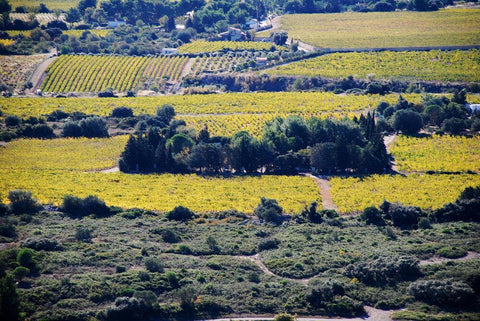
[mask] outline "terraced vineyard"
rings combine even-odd
[[[391,151],[395,158],[399,170],[412,172],[421,171],[453,172],[480,171],[480,137],[476,136],[469,138],[461,136],[445,136],[434,136],[426,138],[421,138],[402,136],[397,137],[391,149]]]
[[[414,80],[435,81],[455,81],[480,82],[480,50],[458,51],[444,51],[434,50],[432,51],[392,52],[346,53],[335,53],[317,57],[277,67],[268,71],[269,74],[313,76],[318,76],[330,78],[342,78],[354,75],[358,78],[366,78],[372,75],[381,79],[389,79],[396,78]]]
[[[430,208],[434,209],[442,207],[444,204],[455,201],[462,191],[468,186],[480,186],[480,175],[471,175],[467,174],[455,175],[434,175],[412,174],[407,176],[395,175],[376,175],[360,178],[351,177],[347,178],[333,177],[330,181],[333,200],[337,206],[340,212],[346,213],[363,211],[364,208],[371,206],[378,206],[385,200],[392,202],[398,202],[427,209]]]
[[[233,41],[195,41],[190,43],[182,45],[178,49],[178,53],[195,53],[212,52],[224,50],[236,51],[251,50],[270,50],[273,44],[262,42],[255,42],[241,41],[237,42]],[[285,48],[278,46],[276,50],[285,50]]]
[[[19,188],[30,190],[44,203],[60,203],[64,195],[69,194],[83,196],[94,194],[103,199],[108,203],[128,208],[137,207],[154,210],[167,211],[179,205],[184,205],[195,211],[204,212],[234,209],[247,213],[252,213],[261,196],[276,198],[288,213],[297,212],[312,201],[321,202],[319,191],[312,179],[304,177],[273,176],[222,178],[206,178],[195,175],[137,175],[118,173],[101,173],[95,171],[114,166],[126,141],[126,137],[90,140],[86,139],[20,140],[11,143],[0,155],[0,174],[2,178],[0,182],[1,199],[6,202],[6,191]]]
[[[92,56],[84,55],[80,56],[70,55],[64,55],[54,61],[47,70],[47,76],[42,84],[41,89],[45,92],[98,92],[110,88],[122,92],[135,89],[140,85],[141,81],[154,81],[158,78],[165,78],[177,81],[188,58],[184,57],[132,57],[126,56],[122,57],[112,56]]]
[[[288,15],[282,16],[281,27],[288,31],[289,37],[300,40],[318,47],[329,48],[356,48],[403,47],[480,45],[480,9],[443,9],[438,11],[428,12],[403,11],[399,12],[344,13],[332,14],[310,14]]]
[[[0,58],[0,80],[8,86],[14,89],[15,93],[23,90],[28,78],[33,72],[36,65],[42,61],[45,57],[44,55],[26,56],[5,56],[1,55]]]

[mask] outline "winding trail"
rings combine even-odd
[[[338,208],[334,202],[333,201],[333,197],[330,190],[331,188],[330,184],[327,178],[325,177],[320,177],[313,175],[309,173],[302,173],[302,175],[313,178],[315,182],[319,188],[321,193],[323,208],[329,210],[338,210]]]

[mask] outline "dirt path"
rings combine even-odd
[[[31,93],[35,93],[35,92],[40,86],[45,74],[45,72],[48,67],[57,57],[56,56],[52,56],[51,57],[52,53],[50,53],[50,57],[46,59],[38,65],[37,66],[34,71],[29,80],[33,85],[32,89],[31,89],[27,92]]]
[[[237,256],[235,257],[247,260],[248,260],[254,263],[267,275],[274,276],[285,279],[290,281],[299,283],[305,286],[308,286],[309,281],[316,277],[317,275],[308,278],[300,279],[296,279],[284,277],[282,277],[273,273],[273,272],[269,270],[261,260],[259,256],[259,254],[256,254],[252,256]]]
[[[310,177],[314,179],[316,183],[320,190],[322,199],[323,208],[329,210],[338,210],[337,206],[336,205],[333,201],[333,199],[332,195],[330,191],[331,187],[329,181],[325,178],[321,178],[311,174],[307,173],[302,173],[302,175]]]
[[[197,58],[190,58],[184,66],[183,68],[179,79],[182,79],[191,72],[193,65],[196,59]]]
[[[435,256],[429,259],[425,260],[421,260],[419,263],[420,266],[427,265],[436,264],[440,264],[445,262],[456,261],[478,260],[480,260],[480,253],[469,251],[466,256],[460,258],[454,259],[443,258],[441,257]]]
[[[386,147],[387,153],[391,154],[391,146],[393,146],[393,144],[397,136],[395,133],[394,135],[386,136],[384,138],[384,143]],[[398,166],[394,159],[392,163],[392,170],[396,172],[398,172]]]
[[[393,311],[392,310],[388,311],[379,310],[365,305],[365,309],[368,315],[368,316],[359,317],[355,318],[335,318],[317,317],[313,316],[309,317],[299,317],[295,319],[298,321],[392,321],[391,315]],[[266,316],[237,317],[232,317],[219,319],[203,320],[200,321],[259,321],[263,320],[268,321],[275,319],[271,314],[270,316],[266,315]]]

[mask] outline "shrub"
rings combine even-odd
[[[380,257],[380,258],[363,262],[358,262],[347,266],[344,273],[347,277],[355,278],[367,284],[378,285],[384,284],[388,282],[393,283],[400,281],[414,279],[420,275],[420,272],[417,259],[409,257]]]
[[[262,251],[276,249],[281,242],[277,239],[265,239],[267,240],[262,240],[258,245],[258,251]]]
[[[429,219],[424,217],[423,217],[419,219],[418,223],[418,227],[421,229],[429,229],[431,228],[431,224]]]
[[[145,267],[148,271],[153,272],[157,272],[162,273],[164,270],[163,264],[161,262],[158,258],[147,258],[145,261]]]
[[[447,132],[453,135],[457,135],[459,134],[466,129],[467,125],[465,121],[463,119],[455,118],[450,118],[446,120],[445,120],[442,125],[442,129],[446,132]]]
[[[306,297],[307,301],[312,307],[317,308],[321,307],[322,303],[332,301],[335,296],[340,295],[344,295],[345,291],[342,285],[336,281],[332,280],[327,280],[327,281],[314,284],[307,292]]]
[[[467,251],[465,249],[457,247],[444,247],[439,249],[436,253],[438,256],[451,259],[454,259],[466,256],[467,255]]]
[[[401,227],[411,227],[416,224],[417,224],[419,217],[423,214],[422,210],[418,207],[407,206],[403,206],[397,203],[395,203],[390,205],[389,211],[389,215],[392,221],[394,226]]]
[[[115,268],[116,273],[121,273],[126,272],[126,267],[124,266],[117,265]]]
[[[167,228],[161,232],[161,235],[164,242],[169,243],[177,243],[181,241],[181,237],[176,233],[172,230]]]
[[[27,268],[23,266],[19,266],[14,269],[12,273],[15,279],[21,282],[23,278],[24,278],[30,274],[30,269]]]
[[[273,199],[268,199],[262,196],[261,201],[255,209],[254,213],[258,218],[270,223],[279,224],[282,222],[282,215],[283,209],[279,206],[277,201]]]
[[[66,118],[70,116],[69,113],[67,113],[59,109],[58,109],[47,115],[47,120],[50,121],[58,121]]]
[[[0,236],[12,238],[16,237],[16,229],[14,225],[8,222],[2,222],[4,223],[0,223]]]
[[[168,220],[183,221],[187,221],[193,219],[194,215],[194,213],[189,209],[185,207],[181,206],[177,206],[171,211],[167,213],[166,212],[166,217]]]
[[[75,235],[76,240],[79,241],[86,242],[90,242],[92,237],[92,231],[89,229],[84,227],[80,227],[78,228],[77,229]]]
[[[70,195],[66,195],[60,208],[62,212],[67,214],[72,217],[76,218],[81,217],[92,214],[98,217],[102,217],[111,214],[110,208],[106,205],[104,201],[95,196],[91,195],[83,199],[75,196]]]
[[[10,201],[10,211],[15,214],[28,214],[37,212],[41,209],[41,205],[39,205],[37,201],[32,197],[32,193],[30,191],[20,190],[13,190],[8,193],[8,198]]]
[[[73,122],[72,121],[65,123],[65,124],[62,130],[62,136],[65,137],[78,137],[82,136],[82,129],[80,125],[76,122]]]
[[[20,125],[22,120],[18,116],[12,115],[10,115],[5,118],[5,125],[8,127],[15,127]]]
[[[113,117],[122,118],[133,117],[133,112],[131,108],[121,106],[113,109],[112,112],[111,116]]]
[[[287,313],[281,313],[283,314],[275,315],[274,317],[274,321],[294,321],[296,320],[295,316],[291,315]]]
[[[58,241],[54,239],[42,238],[29,238],[22,242],[21,245],[23,247],[30,248],[37,251],[41,250],[48,251],[56,251],[61,250],[63,249],[61,245]]]
[[[22,132],[23,136],[33,138],[45,138],[47,139],[55,137],[55,135],[53,129],[46,124],[37,124],[32,126],[28,125],[24,128]]]
[[[35,257],[35,253],[36,252],[31,249],[22,249],[18,252],[17,257],[17,263],[21,266],[28,268],[31,272],[37,268]]]
[[[82,119],[79,124],[82,130],[82,135],[89,138],[94,137],[109,137],[107,126],[106,122],[100,117],[88,117],[90,118]]]
[[[360,217],[360,218],[366,222],[366,224],[381,226],[385,225],[385,221],[383,219],[380,211],[375,207],[368,207],[364,209],[364,210]]]
[[[145,302],[141,299],[125,297],[118,297],[115,301],[114,305],[107,308],[105,315],[106,320],[110,321],[117,320],[140,320],[145,319],[145,315],[148,310]]]
[[[425,280],[421,281],[418,281],[410,285],[409,290],[412,295],[418,300],[424,301],[424,302],[437,305],[443,307],[448,306],[456,308],[470,304],[474,300],[475,296],[473,289],[465,283],[449,280]]]

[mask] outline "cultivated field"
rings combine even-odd
[[[48,9],[53,10],[57,9],[66,11],[73,7],[77,7],[79,0],[45,0],[47,1],[41,0],[13,0],[9,2],[13,9],[19,6],[30,7],[39,7],[40,3],[45,4]]]
[[[33,72],[36,65],[40,63],[44,58],[45,60],[45,55],[26,56],[6,56],[0,55],[0,80],[7,85],[15,89],[13,90],[18,92],[18,91],[22,90],[29,77]]]
[[[399,170],[412,172],[423,171],[451,172],[480,171],[480,137],[476,136],[469,138],[462,136],[445,136],[434,136],[426,138],[419,138],[404,136],[397,137],[391,149]]]
[[[328,92],[281,92],[276,93],[238,93],[199,95],[169,96],[124,98],[69,98],[60,100],[55,98],[18,98],[0,99],[0,109],[7,114],[12,114],[24,117],[46,115],[60,108],[67,112],[81,111],[90,114],[105,116],[110,114],[113,108],[120,106],[132,107],[134,114],[144,113],[149,114],[154,114],[157,107],[163,104],[170,104],[174,107],[177,114],[219,114],[242,113],[270,113],[281,112],[286,113],[345,112],[356,112],[371,108],[375,108],[379,102],[384,101],[394,104],[398,99],[398,95],[392,94],[383,96],[377,95],[338,95]],[[408,102],[420,103],[421,96],[417,94],[401,94]],[[476,96],[472,96],[472,101],[477,100]]]
[[[268,70],[268,74],[311,76],[319,76],[329,78],[344,78],[352,75],[358,78],[365,78],[373,76],[380,79],[398,79],[432,81],[451,81],[474,82],[480,81],[480,50],[458,51],[444,51],[434,50],[432,51],[392,52],[346,53],[335,53],[321,56],[281,66]]]
[[[378,206],[385,200],[392,202],[399,202],[406,205],[416,206],[426,209],[430,208],[434,209],[439,208],[447,203],[455,201],[462,191],[467,187],[480,185],[480,175],[471,175],[467,174],[455,175],[439,175],[412,174],[407,176],[395,175],[374,175],[361,178],[349,177],[351,178],[333,177],[330,181],[333,200],[338,207],[339,211],[345,213],[363,211],[364,208],[371,206]]]
[[[5,46],[5,47],[13,45],[15,42],[15,40],[11,39],[0,39],[0,45]]]
[[[355,48],[406,47],[478,45],[480,44],[480,9],[444,9],[439,11],[429,12],[416,12],[412,11],[390,12],[319,14],[312,14],[286,15],[282,17],[281,24],[282,28],[288,31],[289,37],[323,48]]]
[[[41,202],[59,204],[66,194],[84,197],[93,194],[104,200],[107,204],[130,208],[137,207],[151,210],[168,211],[181,204],[196,212],[206,212],[234,209],[251,214],[262,196],[277,199],[287,213],[298,212],[306,205],[313,201],[321,202],[320,192],[312,179],[298,176],[251,176],[228,178],[204,177],[193,175],[175,175],[171,174],[153,175],[136,175],[120,173],[104,173],[97,171],[115,165],[125,144],[126,137],[90,140],[86,139],[20,140],[10,143],[0,154],[1,198],[5,203],[8,190],[20,189],[31,190]]]
[[[272,43],[258,42],[249,42],[241,41],[243,42],[227,41],[195,41],[190,43],[182,45],[178,48],[179,53],[193,53],[212,52],[224,50],[236,51],[239,50],[270,50],[272,46]],[[284,50],[284,47],[277,47],[278,50]]]
[[[47,75],[41,87],[44,92],[97,92],[105,90],[109,88],[122,92],[134,89],[141,85],[141,81],[157,81],[161,79],[177,80],[180,76],[182,69],[189,58],[183,57],[130,57],[126,56],[122,57],[112,56],[88,56],[62,55],[51,64],[47,70]]]

